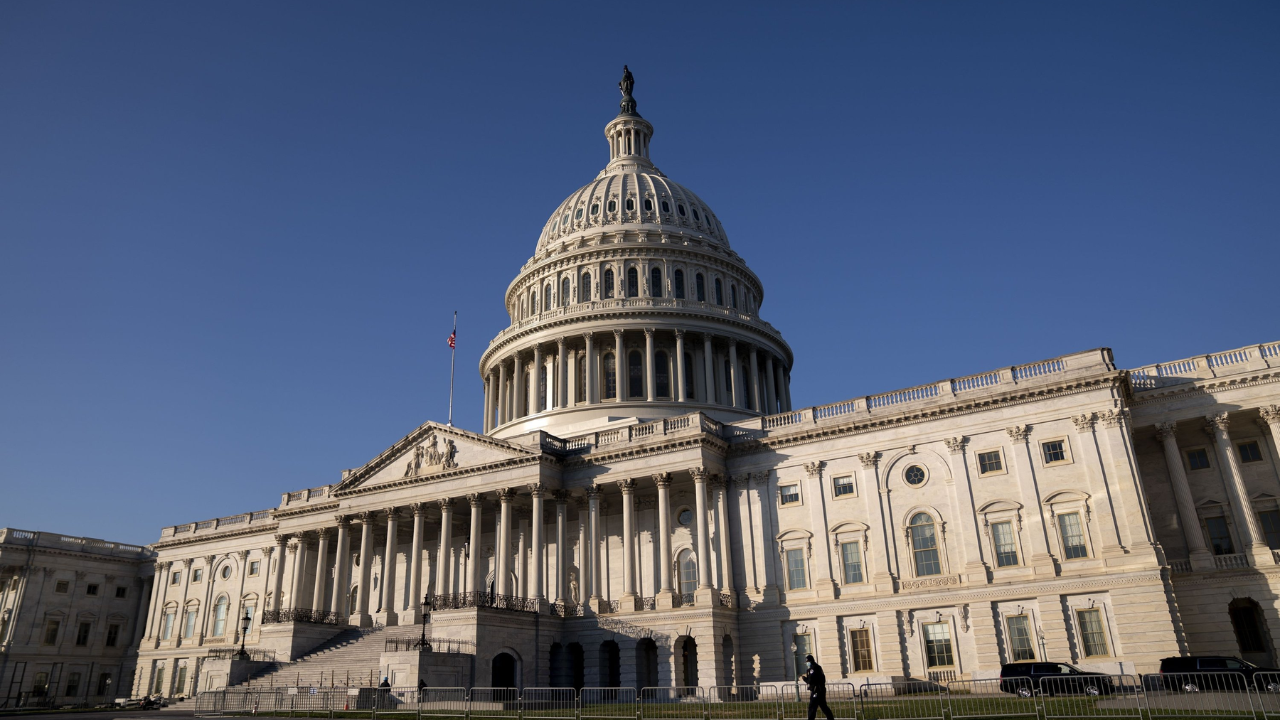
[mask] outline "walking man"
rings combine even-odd
[[[806,658],[807,671],[801,677],[809,687],[810,695],[808,710],[808,720],[815,720],[816,711],[820,708],[823,712],[827,720],[834,720],[834,716],[826,701],[826,679],[822,668],[810,653]]]

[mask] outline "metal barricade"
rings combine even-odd
[[[581,720],[596,719],[604,719],[615,720],[623,718],[633,720],[639,717],[639,702],[636,688],[583,688],[579,694],[579,713]]]
[[[1004,679],[996,678],[972,680],[955,680],[948,683],[945,696],[949,712],[953,720],[961,718],[1038,717],[1039,704],[1036,698],[1036,688],[1029,677],[1013,677]]]
[[[1146,706],[1151,718],[1168,717],[1254,717],[1254,703],[1249,684],[1243,674],[1234,672],[1217,673],[1166,673],[1144,676]]]
[[[826,694],[826,702],[837,720],[851,720],[857,716],[859,700],[859,689],[850,683],[828,683]],[[783,686],[779,689],[779,715],[785,720],[807,720],[810,695],[807,685],[792,684]],[[821,709],[814,717],[822,718]]]
[[[459,687],[453,688],[425,688],[417,692],[417,703],[421,717],[432,718],[465,717],[469,709],[468,704],[467,689]]]
[[[412,687],[394,687],[392,688],[379,688],[376,697],[375,711],[378,716],[397,717],[417,717],[418,691]]]
[[[943,720],[945,707],[945,686],[925,679],[884,683],[866,683],[859,689],[862,716],[871,720]]]
[[[470,690],[469,699],[469,712],[471,718],[493,718],[513,720],[519,717],[520,711],[520,702],[519,691],[514,688],[481,688],[477,687]]]
[[[640,694],[640,712],[642,720],[702,720],[706,705],[704,690],[700,687],[684,686],[680,687],[643,687]]]
[[[714,686],[706,692],[706,711],[708,720],[773,720],[777,718],[780,710],[780,695],[774,686]]]
[[[1133,675],[1060,675],[1040,678],[1038,687],[1043,712],[1047,720],[1054,718],[1142,718],[1143,703],[1140,685]]]
[[[577,694],[574,688],[525,688],[521,694],[520,701],[520,708],[526,720],[531,718],[565,720],[575,720],[577,711]]]
[[[290,705],[289,716],[294,717],[329,717],[334,709],[335,689],[316,686],[309,686],[289,689],[297,691],[290,698]],[[345,700],[345,687],[339,692],[343,693],[337,700]],[[338,704],[337,709],[342,709],[342,704]]]
[[[1259,672],[1254,674],[1251,690],[1254,694],[1254,700],[1257,705],[1257,709],[1266,719],[1275,718],[1280,718],[1280,672]]]

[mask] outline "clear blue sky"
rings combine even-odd
[[[1107,345],[1125,368],[1279,338],[1280,4],[1272,2],[842,3],[823,7],[797,4],[631,4],[26,2],[8,0],[0,14],[0,525],[147,543],[162,526],[274,506],[283,491],[335,482],[427,419],[446,419],[450,313],[460,309],[456,418],[462,427],[480,427],[479,353],[506,322],[501,299],[553,208],[607,162],[603,125],[616,113],[621,65],[633,68],[640,112],[656,126],[652,155],[661,169],[708,201],[767,290],[762,312],[795,348],[794,404],[819,404]]]

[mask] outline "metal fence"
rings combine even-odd
[[[640,716],[639,698],[636,688],[583,688],[579,695],[579,717],[583,720],[615,720],[621,718],[634,719]]]
[[[944,720],[946,686],[928,680],[910,680],[886,683],[866,683],[859,690],[862,717],[877,720],[911,719],[916,720]]]
[[[705,711],[707,720],[771,720],[779,717],[781,698],[777,688],[770,686],[717,686],[708,689],[705,694]]]
[[[1036,690],[1030,678],[1019,677],[1004,679],[959,680],[949,682],[945,693],[948,711],[953,720],[965,718],[992,718],[1039,717],[1039,703]]]
[[[851,684],[843,683],[829,683],[827,686],[826,701],[835,718],[852,720],[856,716],[859,690]],[[780,715],[785,720],[807,719],[810,694],[807,686],[793,684],[782,688],[780,692]],[[816,717],[824,717],[819,709]]]
[[[1134,675],[1064,675],[1040,678],[1038,692],[1044,717],[1048,720],[1059,718],[1142,718],[1143,704],[1142,687]]]
[[[1148,675],[1144,689],[1146,707],[1151,718],[1176,717],[1214,717],[1223,718],[1234,717],[1253,718],[1255,705],[1248,681],[1243,674],[1232,672],[1217,673],[1169,673],[1156,676]]]
[[[640,692],[640,717],[653,720],[702,720],[705,706],[705,691],[702,687],[683,686],[679,687],[652,687],[642,688]]]

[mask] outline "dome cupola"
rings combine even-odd
[[[758,316],[764,293],[759,279],[730,247],[722,225],[706,203],[691,191],[666,177],[649,159],[653,126],[637,112],[632,73],[624,67],[620,113],[604,127],[611,154],[608,163],[592,182],[578,189],[556,208],[541,232],[533,255],[507,289],[506,305],[512,324],[492,340],[479,365],[485,384],[485,431],[505,438],[541,429],[563,437],[619,423],[634,423],[700,411],[724,421],[788,410],[792,353],[778,331]]]

